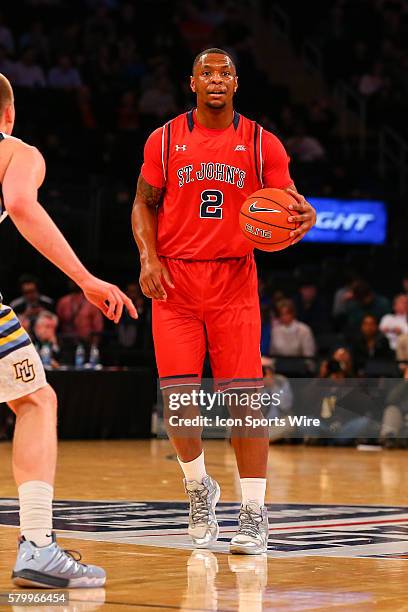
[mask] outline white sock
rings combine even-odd
[[[29,541],[31,541],[39,547],[51,544],[52,524],[52,511],[53,487],[46,482],[38,481],[28,481],[19,486],[18,490],[20,506],[20,533]]]
[[[196,459],[189,462],[182,462],[178,457],[178,461],[183,471],[185,478],[187,482],[195,481],[201,483],[207,474],[206,472],[204,458],[204,450]]]
[[[254,501],[261,506],[263,506],[265,502],[266,484],[266,479],[260,478],[241,478],[240,481],[241,485],[242,497],[242,504],[245,505],[250,501]]]

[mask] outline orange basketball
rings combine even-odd
[[[295,198],[285,191],[273,188],[266,188],[254,192],[243,204],[240,211],[239,219],[240,227],[246,238],[252,242],[255,248],[265,251],[278,251],[284,249],[290,245],[293,239],[289,233],[298,227],[300,223],[289,222],[287,218],[295,213],[289,209],[289,205],[296,202]]]

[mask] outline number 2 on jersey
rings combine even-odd
[[[224,198],[223,192],[218,190],[206,190],[201,193],[200,218],[207,218],[222,219],[223,215],[222,207]]]

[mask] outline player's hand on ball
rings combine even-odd
[[[143,293],[146,297],[163,301],[167,301],[167,294],[163,282],[163,279],[169,287],[174,288],[174,285],[169,272],[157,257],[144,261],[142,264],[140,276],[140,285]]]
[[[89,276],[80,286],[87,300],[101,310],[104,315],[109,319],[119,323],[123,310],[124,305],[132,318],[137,319],[138,317],[137,311],[133,303],[128,296],[121,291],[117,286],[106,282],[93,276]]]
[[[290,209],[299,214],[294,214],[288,217],[288,221],[297,222],[301,224],[297,229],[292,231],[290,235],[293,239],[291,245],[295,244],[301,240],[304,236],[316,223],[316,210],[306,201],[304,197],[296,191],[291,189],[286,190],[296,201],[296,203],[288,205]]]

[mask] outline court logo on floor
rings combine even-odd
[[[301,557],[308,556],[377,558],[386,559],[408,559],[408,507],[403,507],[294,504],[269,504],[270,532],[268,555],[274,558]],[[138,545],[192,549],[186,530],[187,504],[182,502],[76,501],[69,500],[54,502],[55,529],[65,531],[60,536]],[[239,506],[235,503],[220,503],[217,507],[217,514],[220,525],[220,537],[211,549],[217,552],[227,552],[229,540],[235,532]],[[18,526],[18,506],[15,499],[0,498],[0,526]]]

